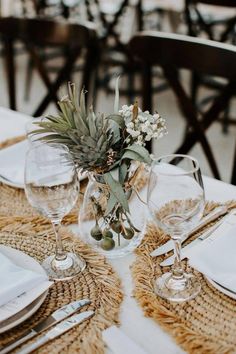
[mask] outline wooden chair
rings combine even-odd
[[[185,0],[185,16],[189,35],[197,37],[203,35],[212,40],[231,43],[235,45],[236,43],[236,0]],[[214,90],[221,89],[223,84],[219,80],[212,79],[207,76],[199,76],[193,72],[191,87],[192,87],[192,98],[195,104],[197,104],[197,97],[199,86],[205,86]],[[227,133],[229,124],[236,124],[236,120],[229,117],[230,110],[228,106],[222,118],[223,132]],[[225,8],[229,14],[218,15],[215,18],[215,13],[220,6]],[[205,13],[198,7],[202,5],[214,5],[214,7],[208,9],[209,13]],[[203,106],[213,99],[211,94],[198,104]]]
[[[111,83],[114,74],[128,77],[126,86],[120,88],[120,95],[127,96],[129,101],[134,100],[136,93],[134,89],[134,77],[136,70],[128,49],[127,44],[122,40],[121,35],[123,16],[125,12],[130,7],[130,0],[123,0],[116,2],[107,0],[108,8],[102,6],[102,1],[98,0],[84,0],[88,20],[97,24],[100,42],[100,56],[97,62],[97,77],[95,87],[96,92],[100,87],[109,93],[114,92],[114,88]],[[135,11],[135,7],[131,8]]]
[[[222,42],[226,42],[228,41],[235,44],[236,36],[235,28],[236,22],[236,17],[235,12],[230,16],[219,18],[214,18],[214,15],[210,18],[205,16],[199,9],[198,5],[201,4],[209,5],[213,5],[217,8],[219,6],[228,8],[234,10],[236,9],[236,4],[235,0],[185,0],[185,12],[188,28],[188,34],[192,36],[199,36],[200,32],[206,34],[208,38],[212,40],[216,40]],[[223,30],[220,32],[216,32],[216,27],[220,27],[218,26],[223,26]]]
[[[232,175],[231,183],[235,185],[236,185],[236,146],[235,144],[235,149],[234,160],[234,164],[233,168]]]
[[[87,50],[84,59],[84,64],[83,75],[80,87],[84,86],[89,89],[90,80],[96,58],[96,33],[92,24],[74,24],[62,22],[58,22],[53,20],[33,19],[5,18],[0,18],[0,33],[5,49],[6,66],[10,105],[12,109],[16,110],[16,93],[15,76],[14,53],[14,42],[21,41],[24,45],[32,60],[35,68],[38,72],[47,89],[47,93],[33,114],[33,116],[40,116],[52,100],[57,106],[58,98],[57,93],[58,89],[62,83],[70,80],[75,62],[82,53],[83,48]],[[60,69],[54,82],[50,78],[44,62],[40,59],[39,50],[42,48],[51,48],[53,47],[64,48],[66,54],[64,64]]]
[[[143,109],[147,109],[152,110],[152,67],[156,65],[160,66],[163,70],[165,77],[176,96],[181,110],[190,129],[188,130],[183,142],[176,152],[186,154],[198,142],[200,143],[213,173],[216,178],[220,178],[219,171],[211,148],[205,133],[212,123],[216,121],[220,114],[226,107],[230,99],[236,92],[236,47],[231,45],[180,35],[146,31],[148,32],[142,32],[134,36],[130,43],[130,48],[136,59],[140,61],[143,67],[142,73],[143,87]],[[226,78],[228,82],[219,94],[214,100],[210,108],[199,116],[197,109],[183,87],[179,79],[179,69],[186,69],[202,74]]]

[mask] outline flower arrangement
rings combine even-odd
[[[56,116],[48,115],[46,119],[37,124],[40,128],[32,133],[37,134],[45,134],[40,139],[56,143],[61,143],[67,146],[77,167],[83,171],[92,172],[95,176],[99,175],[106,188],[107,201],[105,209],[97,199],[91,197],[91,202],[95,211],[95,225],[90,232],[92,237],[101,243],[102,248],[109,250],[115,247],[114,234],[118,234],[118,244],[121,235],[128,240],[138,231],[133,224],[129,216],[129,205],[128,200],[131,194],[132,188],[130,173],[133,160],[150,165],[152,160],[148,151],[145,147],[146,142],[154,138],[161,138],[166,132],[165,120],[157,113],[151,115],[148,111],[142,112],[137,102],[130,106],[124,105],[119,111],[119,91],[117,78],[114,106],[114,113],[107,116],[103,114],[95,114],[91,106],[87,112],[85,105],[85,93],[82,89],[80,96],[74,83],[68,84],[68,94],[59,101],[60,113]]]

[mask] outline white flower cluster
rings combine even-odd
[[[149,142],[153,138],[160,138],[167,133],[165,121],[157,112],[153,115],[150,114],[149,111],[142,112],[140,108],[138,108],[138,112],[137,116],[133,121],[133,105],[127,106],[129,105],[123,105],[119,113],[124,119],[127,131],[129,135],[126,140],[127,144],[131,142],[144,146],[148,140]]]

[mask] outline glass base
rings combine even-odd
[[[192,274],[184,273],[184,277],[180,279],[174,278],[172,277],[172,273],[168,272],[163,275],[155,280],[154,286],[154,290],[156,294],[165,299],[176,302],[183,302],[195,298],[198,294],[200,292],[201,286],[197,278]]]
[[[49,277],[50,280],[61,281],[67,280],[71,279],[81,273],[86,267],[86,263],[83,258],[82,258],[74,253],[69,252],[71,253],[66,253],[66,258],[62,260],[56,260],[54,255],[47,257],[42,263],[42,265],[46,272]]]

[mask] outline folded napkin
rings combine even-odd
[[[236,293],[236,259],[235,255],[236,249],[236,215],[229,215],[228,217],[216,231],[211,234],[211,236],[197,245],[191,248],[185,253],[189,259],[190,265],[206,276],[228,289]]]
[[[0,150],[0,176],[10,181],[15,185],[24,188],[24,175],[25,159],[29,144],[27,140],[23,141],[18,143],[4,149]]]
[[[1,306],[7,303],[23,293],[32,289],[42,282],[48,280],[47,275],[34,272],[30,270],[25,269],[16,265],[7,257],[4,254],[0,253],[0,265],[1,263],[0,270],[0,306]]]
[[[21,113],[2,107],[0,107],[0,118],[1,122],[0,137],[0,142],[1,142],[9,138],[11,138],[25,134],[25,127],[26,123],[33,119],[31,117]]]
[[[116,326],[112,326],[107,329],[103,331],[102,336],[104,341],[107,345],[109,349],[111,349],[114,354],[122,354],[126,353],[139,354],[149,354],[145,351],[132,340],[118,328]]]

